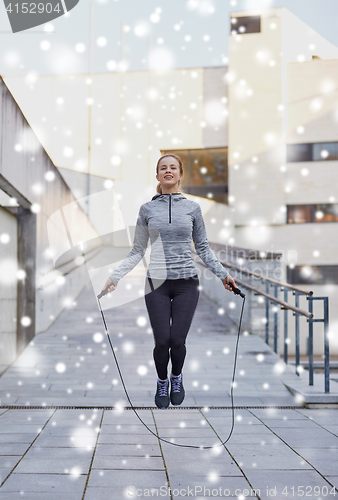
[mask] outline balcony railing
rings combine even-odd
[[[315,322],[320,322],[324,323],[324,385],[325,393],[330,393],[330,369],[329,346],[329,306],[328,297],[314,297],[312,291],[307,291],[293,285],[270,278],[266,277],[230,262],[219,259],[222,264],[228,269],[236,271],[233,273],[230,272],[238,284],[242,287],[247,289],[255,295],[259,295],[265,298],[265,341],[269,346],[270,318],[270,304],[274,304],[273,325],[273,340],[274,350],[277,354],[278,348],[278,305],[284,312],[284,339],[283,354],[284,362],[288,364],[288,346],[289,342],[288,329],[289,325],[288,316],[288,311],[292,311],[295,318],[295,366],[296,374],[299,375],[300,371],[300,338],[299,317],[305,317],[308,323],[308,355],[309,377],[309,385],[313,386],[313,372],[314,368],[313,357],[313,326]],[[265,284],[265,292],[259,289],[237,277],[237,271],[241,276],[243,274],[258,280]],[[313,312],[313,300],[323,300],[323,318],[315,318]],[[299,306],[299,300],[300,296],[306,296],[308,303],[308,310],[301,309]],[[288,293],[291,292],[295,298],[294,305],[288,302]],[[195,260],[202,266],[207,267],[197,256],[196,252],[192,251],[196,256]],[[280,292],[284,292],[284,301],[279,298]],[[269,293],[272,286],[274,290],[273,296]]]

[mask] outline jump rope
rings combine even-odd
[[[243,313],[245,300],[245,294],[231,283],[228,284],[236,295],[240,295],[243,299],[238,330],[235,351],[235,355],[231,387],[231,391],[232,425],[228,438],[220,444],[216,446],[208,446],[186,445],[172,442],[160,437],[152,431],[142,419],[133,405],[128,393],[122,374],[109,333],[104,314],[101,307],[100,300],[102,297],[108,293],[109,284],[98,296],[97,294],[97,299],[102,317],[106,333],[114,358],[124,391],[131,408],[139,420],[151,434],[161,441],[177,447],[200,449],[213,449],[224,445],[231,437],[234,427],[234,415],[233,392],[237,360],[238,346],[241,327]]]

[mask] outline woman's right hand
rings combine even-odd
[[[103,291],[108,285],[109,287],[107,293],[109,293],[115,290],[117,286],[109,277],[101,291]]]

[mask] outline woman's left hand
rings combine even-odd
[[[237,286],[232,276],[229,275],[222,281],[225,288],[226,289],[230,291],[232,291],[232,289],[228,283],[232,283],[233,286],[237,288]]]

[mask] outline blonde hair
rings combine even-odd
[[[159,165],[162,159],[168,157],[172,157],[176,159],[178,161],[180,170],[180,174],[183,175],[183,163],[179,156],[178,156],[174,154],[168,154],[164,155],[158,160],[156,168],[156,174],[158,174],[158,171]],[[162,187],[160,181],[157,185],[156,189],[157,193],[158,193],[162,194]],[[180,192],[184,192],[182,188],[179,179],[179,190]]]

